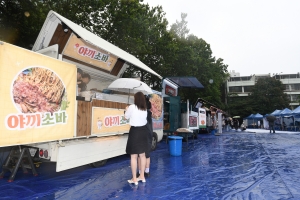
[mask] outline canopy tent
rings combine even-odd
[[[94,46],[104,50],[108,52],[108,54],[113,54],[117,57],[133,65],[154,75],[161,79],[163,78],[137,58],[109,42],[96,35],[84,28],[79,25],[78,25],[66,18],[51,10],[48,14],[41,31],[32,49],[34,51],[40,50],[40,46],[46,46],[47,42],[49,43],[50,42],[45,39],[45,37],[44,33],[48,34],[52,31],[47,30],[49,25],[50,27],[52,22],[53,24],[58,18],[62,25],[65,25],[75,33],[77,37]]]
[[[167,77],[164,79],[167,79],[172,82],[179,86],[179,87],[188,88],[194,88],[201,89],[205,87],[200,83],[196,77]]]
[[[277,109],[270,114],[271,115],[276,115],[274,116],[279,115],[279,113],[283,110],[277,110]]]
[[[256,114],[252,114],[245,118],[243,119],[246,119],[246,124],[247,124],[249,128],[257,128],[257,126],[258,126],[262,123],[258,122],[262,120],[260,119],[263,119],[263,115],[262,115],[258,113]]]
[[[252,119],[254,115],[255,114],[252,114],[247,117],[244,119]]]
[[[287,115],[290,115],[291,114],[291,110],[287,108],[283,109],[280,113],[277,114],[281,116]]]
[[[262,119],[263,117],[264,116],[258,113],[252,116],[254,117],[252,118],[257,119]]]
[[[293,110],[292,110],[291,114],[295,115],[300,114],[300,106],[298,106],[298,107]]]

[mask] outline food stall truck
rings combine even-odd
[[[24,170],[25,166],[21,158],[29,153],[38,160],[56,162],[56,172],[84,165],[90,164],[96,167],[105,164],[107,159],[125,154],[127,139],[130,126],[124,116],[124,110],[127,105],[133,103],[133,95],[118,93],[110,93],[107,89],[108,85],[120,77],[130,64],[156,76],[161,77],[135,57],[99,37],[55,12],[50,11],[34,45],[32,51],[26,50],[4,42],[0,43],[0,88],[2,96],[1,111],[0,151],[6,154],[7,158],[2,168],[1,178],[8,170],[14,173],[8,180],[13,181],[14,174],[19,166]],[[152,148],[154,149],[163,136],[162,98],[159,93],[155,93],[150,96],[150,101],[156,103],[151,105],[155,111],[155,117],[153,121],[153,135]],[[88,88],[93,88],[95,92],[84,92],[84,97],[80,97],[77,88],[77,67],[90,75],[91,79]],[[14,162],[15,166],[9,166],[16,156],[15,152],[22,152]],[[8,146],[11,151],[7,154]]]
[[[168,77],[163,79],[162,88],[162,93],[164,109],[163,116],[164,114],[164,135],[166,136],[175,134],[184,136],[183,137],[187,140],[189,136],[197,137],[199,126],[199,116],[198,111],[193,111],[193,110],[189,103],[189,99],[183,102],[178,94],[178,88],[182,87],[183,88],[204,88],[202,84],[194,77]]]

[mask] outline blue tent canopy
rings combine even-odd
[[[271,115],[276,115],[274,116],[279,115],[279,113],[283,110],[277,110],[277,109],[270,114]]]
[[[264,116],[258,113],[254,115],[253,118],[256,119],[262,119],[263,117]]]
[[[298,107],[294,109],[291,113],[292,114],[300,114],[300,106],[298,106]]]
[[[252,114],[247,117],[244,119],[252,119],[254,115],[255,114]]]
[[[279,114],[280,116],[289,115],[291,114],[291,110],[287,108],[283,109]]]

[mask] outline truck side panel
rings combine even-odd
[[[60,146],[58,149],[56,170],[57,172],[72,168],[99,161],[125,154],[126,147],[128,135],[113,136],[97,138],[93,138],[81,140],[75,140],[64,143],[65,146]]]

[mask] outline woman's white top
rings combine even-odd
[[[132,104],[134,105],[130,105],[125,113],[125,118],[128,119],[129,119],[129,124],[132,126],[143,126],[147,124],[147,112],[146,110],[144,111],[138,109],[136,105]]]

